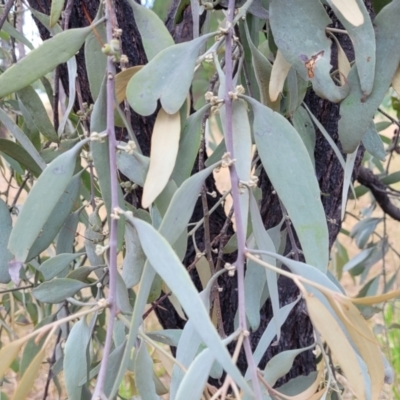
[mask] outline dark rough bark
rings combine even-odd
[[[343,178],[343,171],[333,151],[320,132],[318,132],[315,150],[316,171],[322,194],[322,200],[329,226],[329,241],[331,247],[340,229],[341,190]],[[270,348],[265,356],[264,363],[278,352],[288,349],[305,347],[313,343],[313,331],[303,303],[299,302],[283,326],[281,339],[278,345]],[[146,59],[129,5],[126,0],[115,0],[115,9],[119,25],[123,30],[122,45],[124,53],[128,55],[131,66],[145,63]],[[339,110],[338,105],[320,99],[310,90],[306,98],[306,102],[314,114],[338,143],[337,126]],[[234,329],[234,317],[236,313],[237,305],[236,280],[225,275],[219,281],[219,285],[223,290],[220,295],[225,332],[229,335]],[[263,192],[262,215],[267,229],[280,223],[282,215],[278,199],[272,192],[273,188],[264,172],[261,177],[261,187]],[[70,21],[70,27],[87,26],[94,17],[99,3],[98,0],[77,1],[74,6]],[[176,28],[172,25],[178,0],[173,0],[170,12],[167,18],[167,25],[177,42],[190,40],[192,27],[189,7],[185,12],[182,24]],[[141,134],[138,138],[145,154],[149,154],[150,140],[154,117],[144,118],[133,113],[132,124]],[[168,300],[165,300],[156,311],[164,328],[182,328],[184,323],[174,311]],[[297,359],[291,371],[286,378],[306,374],[315,369],[314,357],[311,351],[302,353]],[[279,281],[279,292],[281,306],[294,301],[298,296],[298,291],[292,281],[282,277]],[[84,101],[91,102],[82,50],[77,57],[79,68],[79,79]],[[272,314],[271,305],[268,301],[262,310],[262,320],[260,328],[252,334],[251,338],[254,349]],[[226,219],[221,207],[213,215],[210,221],[211,239],[218,235]],[[51,0],[29,0],[29,5],[48,15]],[[184,261],[184,265],[190,265],[195,257],[195,250],[190,240]],[[352,60],[351,43],[347,36],[339,37],[343,47]],[[192,221],[197,221],[203,217],[202,206],[199,200]],[[61,67],[60,74],[64,87],[68,89],[66,67]],[[200,249],[204,248],[203,230],[198,230],[197,243]],[[246,367],[246,362],[242,354],[237,364],[243,371]],[[48,38],[48,32],[39,23],[40,33],[44,39]],[[210,178],[207,182],[209,192],[214,190],[214,184]],[[234,254],[223,258],[225,262],[234,262]],[[199,288],[198,277],[193,272],[193,279]],[[332,61],[336,66],[336,57],[334,53]],[[215,200],[209,197],[209,207]],[[340,27],[339,23],[335,22],[334,27]],[[290,252],[290,242],[286,250]],[[358,164],[362,158],[360,153]],[[232,234],[231,227],[228,234]]]

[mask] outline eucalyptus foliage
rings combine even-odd
[[[113,398],[158,399],[167,393],[170,399],[225,399],[229,392],[242,399],[332,399],[348,388],[359,399],[379,400],[385,382],[390,382],[391,369],[365,318],[380,309],[372,306],[399,296],[393,289],[397,272],[389,280],[385,271],[383,291],[379,294],[380,275],[370,276],[371,268],[392,248],[386,232],[376,241],[376,229],[387,217],[371,215],[377,203],[386,211],[373,190],[376,184],[352,186],[365,148],[363,166],[379,168],[378,184],[390,186],[400,181],[399,171],[389,174],[385,156],[391,159],[399,144],[379,134],[384,125],[373,118],[389,92],[394,108],[400,114],[398,95],[400,86],[400,0],[374,1],[374,20],[363,0],[224,0],[220,1],[182,0],[172,2],[177,5],[173,23],[179,23],[190,10],[194,39],[177,44],[161,18],[168,2],[155,1],[153,11],[132,0],[128,1],[148,62],[130,67],[123,51],[113,0],[99,2],[97,15],[89,26],[67,29],[73,1],[52,0],[49,15],[30,10],[53,36],[34,48],[25,36],[6,21],[1,30],[2,41],[0,87],[0,163],[4,181],[0,201],[0,266],[2,335],[0,353],[0,376],[6,383],[14,370],[19,377],[14,399],[26,399],[46,357],[51,353],[45,396],[52,381],[59,396],[75,400]],[[320,187],[314,150],[320,133],[328,142],[344,174],[341,209],[344,219],[348,194],[361,197],[370,190],[377,199],[348,234],[361,250],[350,260],[345,247],[337,241],[330,257],[330,224],[342,224],[326,216]],[[302,304],[314,328],[314,340],[310,346],[280,352],[261,367],[264,354],[281,340],[290,311]],[[222,335],[217,280],[221,276],[236,280],[238,299],[235,329]],[[308,90],[340,107],[339,142],[335,141],[304,101]],[[258,180],[265,172],[280,202],[283,220],[267,231],[261,210],[265,201]],[[160,299],[168,301],[185,324],[184,328],[157,330],[144,323]],[[234,203],[220,237],[226,236],[233,216],[235,233],[218,247],[207,235],[216,210],[229,199]],[[292,369],[298,354],[313,350],[317,356],[313,373],[287,381],[284,386],[278,381]],[[131,124],[131,113],[155,118],[149,153],[141,149],[138,127]],[[298,288],[299,298],[285,305],[279,295],[279,276],[290,278]],[[93,104],[83,104],[78,75],[82,61],[75,55],[82,50]],[[62,104],[63,118],[58,123],[58,108],[59,72],[64,63],[69,77],[68,96]],[[358,297],[348,297],[334,274],[348,273],[362,285]],[[215,180],[221,170],[227,170],[230,189],[225,193],[207,193],[205,182]],[[252,350],[251,334],[260,327],[262,306],[270,300],[273,316]],[[194,246],[190,269],[196,268],[199,280],[196,284],[183,263],[189,246]],[[340,43],[344,34],[352,40],[354,59],[349,60]],[[36,329],[29,333],[15,332],[15,324],[28,320]],[[16,62],[15,41],[26,45],[32,50]],[[243,349],[248,371],[240,371],[236,361]],[[194,211],[202,201],[203,217],[193,221]],[[207,208],[207,196],[218,197],[213,207]],[[332,15],[345,29],[332,28]],[[205,231],[203,243],[197,243],[199,228]],[[10,22],[18,13],[17,5],[9,14]],[[175,347],[174,356],[166,346]],[[332,68],[333,51],[337,60]]]

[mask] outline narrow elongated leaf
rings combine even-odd
[[[153,379],[151,379],[153,372],[153,362],[149,354],[144,341],[142,341],[136,356],[135,365],[135,380],[136,386],[140,395],[143,400],[161,400],[157,395],[155,385]]]
[[[349,384],[359,399],[366,399],[365,385],[362,372],[358,362],[356,354],[350,343],[336,320],[331,314],[317,298],[310,294],[306,294],[304,297],[306,301],[310,318],[315,328],[323,337],[331,349],[334,356],[338,361],[348,380]]]
[[[72,253],[74,250],[74,243],[76,236],[77,227],[79,222],[80,214],[85,206],[83,206],[68,216],[57,237],[56,248],[56,254],[58,255],[64,253]]]
[[[307,347],[299,349],[283,351],[278,354],[271,359],[267,364],[264,370],[264,377],[267,382],[273,387],[279,378],[285,375],[289,372],[293,365],[294,359],[300,354],[305,351],[312,349],[316,345],[312,345]]]
[[[143,208],[148,208],[165,187],[171,175],[174,168],[179,146],[180,130],[180,116],[179,112],[171,115],[168,114],[161,108],[156,119],[151,139],[150,163],[149,168],[144,185],[143,190],[142,204]]]
[[[94,30],[86,37],[84,50],[85,58],[85,64],[89,82],[90,90],[93,100],[96,101],[99,94],[106,70],[107,56],[102,51],[102,47],[107,41],[106,29],[104,23],[101,23],[92,29]]]
[[[52,38],[46,41],[41,45],[4,72],[0,77],[0,98],[4,97],[27,86],[54,69],[58,65],[67,61],[79,50],[87,36],[91,31],[93,27],[89,26],[84,28],[70,29],[58,34]]]
[[[350,232],[350,237],[355,238],[357,246],[361,249],[365,247],[371,235],[375,230],[377,226],[382,220],[382,218],[365,218],[357,223],[352,229],[351,234]]]
[[[129,218],[130,222],[133,223],[137,230],[141,241],[142,247],[149,261],[153,267],[177,297],[189,318],[193,323],[197,332],[223,367],[242,388],[246,392],[251,392],[248,386],[236,366],[234,365],[228,352],[222,344],[217,332],[211,322],[207,311],[198,294],[189,275],[171,248],[162,236],[150,225],[137,219]],[[154,248],[160,249],[155,253]]]
[[[43,283],[37,287],[33,289],[32,293],[37,300],[47,303],[55,304],[63,301],[67,298],[72,296],[76,293],[83,288],[88,286],[88,284],[77,280],[65,278],[61,278],[59,279],[54,279],[51,281]]]
[[[19,215],[16,223],[11,233],[8,246],[9,250],[13,253],[18,262],[23,262],[27,258],[29,251],[47,220],[60,199],[64,191],[70,182],[75,168],[75,159],[80,150],[87,140],[84,140],[68,151],[62,154],[51,163],[47,167],[42,173],[30,192]]]
[[[63,364],[65,384],[69,400],[81,399],[82,386],[79,385],[81,380],[85,377],[88,371],[88,363],[86,350],[90,340],[90,329],[84,318],[83,318],[73,326],[66,342],[64,350],[64,359]]]
[[[13,395],[13,400],[16,400],[28,398],[28,395],[34,385],[34,381],[39,373],[42,362],[45,357],[46,353],[45,348],[41,348],[27,369],[19,382],[17,387]]]
[[[173,114],[179,111],[187,96],[192,80],[197,57],[200,49],[204,44],[215,33],[211,33],[194,40],[169,47],[159,53],[151,61],[132,77],[126,90],[127,98],[133,110],[142,115],[147,116],[151,114],[156,110],[157,104],[157,100],[160,99],[163,109],[169,114]]]
[[[62,271],[73,261],[78,257],[85,253],[74,253],[72,254],[58,254],[57,256],[50,258],[41,264],[39,270],[43,275],[46,280],[50,280]]]
[[[25,168],[36,176],[41,175],[39,174],[43,171],[35,161],[23,147],[14,142],[10,140],[4,139],[0,139],[0,151],[12,158]]]
[[[145,52],[148,60],[152,60],[158,53],[170,46],[174,45],[174,41],[163,21],[159,18],[157,14],[148,8],[138,4],[133,0],[128,0],[129,3],[133,10],[135,21],[139,30]]]
[[[43,135],[51,141],[58,141],[58,137],[50,120],[42,101],[37,93],[32,86],[28,86],[18,91],[18,96],[25,108],[28,113],[29,113],[32,120],[38,130]]]
[[[210,108],[210,104],[207,104],[187,118],[179,142],[179,148],[174,169],[171,178],[174,180],[178,187],[184,182],[184,180],[190,177],[193,167],[195,161],[199,150],[201,137],[202,121],[205,115]]]
[[[50,27],[52,27],[57,23],[60,18],[64,5],[65,0],[52,0],[51,4],[50,19]]]
[[[2,109],[0,109],[0,120],[8,130],[20,144],[42,170],[46,169],[46,164],[32,143],[26,135]]]
[[[306,259],[309,264],[314,265],[322,271],[326,271],[329,256],[328,245],[328,232],[325,214],[320,199],[320,190],[308,152],[299,136],[293,127],[285,118],[250,98],[245,99],[252,105],[254,116],[254,123],[253,128],[256,145],[265,170],[286,209],[292,221],[301,244]],[[284,158],[285,163],[281,163]]]
[[[367,9],[363,0],[327,0],[330,6],[350,36],[354,49],[357,68],[361,89],[365,96],[370,94],[374,85],[376,57],[375,54],[376,50],[375,45],[375,32]],[[357,21],[362,23],[354,23]]]
[[[307,111],[303,107],[299,107],[295,112],[293,116],[293,125],[300,136],[307,150],[313,165],[315,165],[314,151],[315,147],[316,135],[314,126]]]
[[[12,37],[19,41],[29,48],[31,50],[35,49],[34,48],[32,44],[27,38],[12,25],[6,20],[5,19],[2,29]]]
[[[371,122],[362,140],[363,145],[369,153],[381,161],[385,161],[386,156],[386,152],[384,148],[383,142],[376,129],[375,125],[371,120]]]
[[[350,72],[348,78],[351,90],[347,98],[343,100],[340,106],[340,118],[338,126],[339,136],[344,152],[348,153],[352,153],[357,147],[367,131],[377,109],[381,103],[389,87],[394,76],[400,61],[400,33],[396,28],[398,21],[396,17],[400,12],[400,2],[394,1],[387,6],[379,14],[374,21],[376,36],[376,63],[374,85],[371,94],[367,97],[363,94],[358,77],[357,69],[354,65]],[[361,119],[355,119],[353,115],[363,115]]]
[[[23,339],[16,340],[8,344],[3,346],[0,350],[0,357],[1,361],[0,366],[0,378],[2,379],[7,371],[11,364],[17,356],[21,348],[25,342],[25,338],[21,338]]]
[[[365,23],[365,16],[361,9],[360,4],[355,0],[328,0],[329,5],[334,9],[335,13],[338,11],[349,23],[357,27]]]
[[[291,64],[287,62],[280,51],[278,49],[274,63],[272,67],[271,76],[269,84],[269,94],[272,102],[278,101],[279,96],[282,92],[285,81],[291,67]]]
[[[12,221],[9,209],[2,199],[0,199],[0,227],[1,225],[0,234],[0,283],[8,283],[11,279],[8,269],[9,267],[8,263],[12,260],[12,255],[9,251],[7,247],[8,242],[9,238],[12,228]]]
[[[287,62],[293,66],[303,80],[312,82],[314,91],[321,97],[337,103],[347,96],[349,90],[348,86],[336,86],[330,75],[331,66],[330,62],[331,56],[331,41],[326,37],[325,30],[331,21],[319,0],[311,0],[300,2],[293,0],[270,0],[270,22],[275,43]]]
[[[78,173],[73,177],[61,196],[59,200],[43,226],[37,238],[36,238],[29,251],[26,261],[29,261],[35,257],[48,247],[62,228],[64,223],[70,214],[78,198],[79,194],[81,179],[81,173]]]
[[[349,187],[352,183],[351,184],[351,179],[357,155],[358,147],[357,147],[355,151],[351,154],[347,154],[345,167],[344,174],[342,192],[341,218],[343,221],[345,214]]]

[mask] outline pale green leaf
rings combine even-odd
[[[63,361],[65,385],[69,400],[81,400],[82,386],[80,386],[80,381],[87,375],[89,364],[87,358],[87,349],[90,339],[90,329],[86,322],[84,317],[73,326],[69,334],[64,350],[64,361]]]
[[[396,27],[398,23],[397,17],[400,13],[400,2],[394,1],[382,10],[374,20],[374,24],[376,36],[376,63],[374,85],[371,93],[367,98],[363,93],[360,84],[356,66],[353,67],[349,74],[348,79],[351,88],[350,93],[346,99],[344,99],[340,106],[340,117],[338,127],[339,136],[344,152],[351,153],[355,150],[366,133],[374,116],[384,97],[391,83],[400,61],[400,32]],[[355,114],[363,117],[361,118],[354,118]]]
[[[150,159],[147,157],[142,155],[135,151],[130,154],[123,151],[117,153],[117,165],[119,170],[131,181],[143,187],[149,167]]]
[[[51,1],[50,20],[50,27],[52,27],[57,23],[60,18],[64,5],[65,0],[53,0]]]
[[[79,195],[81,180],[81,173],[78,173],[73,177],[68,185],[63,192],[59,200],[43,226],[37,238],[36,238],[29,251],[26,261],[28,261],[35,257],[48,247],[62,228],[63,225],[74,207]]]
[[[20,32],[12,25],[6,20],[2,26],[2,30],[6,32],[11,36],[22,43],[26,46],[31,50],[35,49],[34,48],[31,42],[27,39],[25,35]]]
[[[80,256],[85,253],[74,253],[72,254],[59,254],[54,257],[50,258],[41,264],[39,270],[43,275],[46,280],[50,280],[57,275],[62,271],[69,266],[70,263]]]
[[[374,86],[376,58],[375,54],[376,50],[375,45],[375,33],[369,13],[363,0],[327,0],[330,6],[346,30],[351,39],[354,50],[356,64],[362,92],[366,96],[370,94]],[[363,22],[360,24],[355,24],[348,16],[357,16],[358,19],[362,18]],[[350,6],[351,4],[351,9],[346,7],[346,3]]]
[[[180,329],[165,329],[165,330],[149,332],[145,334],[147,334],[147,336],[156,341],[167,345],[177,347],[178,344],[180,340],[182,334],[182,330]]]
[[[138,232],[141,241],[142,247],[150,263],[172,291],[177,297],[189,318],[193,323],[197,332],[205,343],[214,354],[215,358],[220,362],[223,367],[242,388],[246,392],[251,391],[236,366],[234,365],[228,352],[222,344],[217,332],[211,322],[208,314],[189,275],[165,239],[150,225],[140,220],[129,217],[129,221],[134,224]],[[159,250],[157,252],[153,251],[155,247]]]
[[[347,154],[345,167],[344,172],[343,184],[342,191],[341,216],[341,220],[343,220],[346,212],[346,207],[348,195],[348,191],[351,184],[352,185],[351,179],[353,172],[355,162],[357,157],[358,147],[358,145],[354,152]]]
[[[29,85],[52,70],[58,65],[67,61],[80,49],[86,37],[91,32],[92,26],[87,27],[67,30],[46,41],[3,73],[0,77],[0,99]]]
[[[331,67],[331,41],[326,37],[325,30],[328,25],[332,23],[325,10],[319,0],[311,0],[299,2],[295,0],[270,0],[270,22],[275,43],[287,62],[293,66],[303,80],[312,82],[313,88],[316,94],[333,102],[339,102],[346,97],[349,91],[348,86],[336,86],[330,75]]]
[[[133,0],[127,0],[132,8],[135,21],[139,30],[142,42],[148,61],[152,60],[160,52],[170,46],[174,45],[174,41],[163,21],[159,18],[157,14],[148,8],[138,4]]]
[[[9,267],[8,262],[12,260],[12,255],[7,248],[9,238],[12,228],[12,221],[9,209],[5,202],[0,198],[0,227],[1,225],[0,234],[0,283],[8,283],[11,278],[8,269]]]
[[[128,292],[127,288],[124,281],[118,271],[116,275],[117,287],[117,293],[116,298],[117,306],[121,313],[126,314],[131,314],[132,312],[132,308],[130,304]]]
[[[150,115],[157,109],[157,100],[160,99],[163,109],[169,114],[173,114],[179,111],[187,96],[192,80],[195,66],[199,51],[205,43],[215,33],[211,33],[194,40],[169,47],[158,54],[145,66],[131,78],[126,91],[128,101],[135,112],[141,115],[146,116]]]
[[[314,151],[315,147],[316,135],[314,126],[307,111],[303,107],[299,107],[295,112],[292,119],[293,125],[300,136],[307,150],[313,165],[315,165]]]
[[[72,253],[74,250],[74,242],[76,238],[76,234],[77,228],[79,221],[80,215],[84,207],[84,205],[77,210],[68,216],[57,237],[56,248],[56,254],[68,253]]]
[[[322,271],[326,271],[329,257],[329,242],[328,231],[325,214],[320,198],[320,190],[308,152],[298,134],[291,124],[282,116],[248,97],[244,97],[252,105],[254,116],[253,132],[256,144],[262,163],[271,182],[278,195],[288,212],[300,241],[307,262],[315,266]]]
[[[366,150],[372,155],[381,161],[385,161],[386,156],[386,152],[384,148],[383,142],[376,129],[375,124],[371,122],[362,140],[362,142]]]
[[[68,151],[62,154],[51,163],[47,167],[42,173],[31,190],[18,216],[17,221],[11,233],[8,246],[18,262],[23,262],[27,258],[29,251],[47,220],[60,199],[64,191],[70,182],[75,168],[75,163],[76,157],[87,140],[84,140]]]
[[[20,144],[42,170],[46,169],[46,164],[32,143],[26,135],[2,109],[0,109],[0,120],[8,130]]]
[[[32,292],[35,298],[40,301],[53,304],[60,303],[66,299],[66,298],[71,297],[83,288],[88,286],[88,284],[77,280],[65,278],[56,278],[51,281],[42,283],[38,287],[34,288]]]
[[[355,238],[357,246],[361,249],[363,249],[367,243],[371,235],[375,230],[377,226],[382,220],[381,218],[373,218],[369,217],[371,218],[366,218],[361,220],[356,224],[355,224],[350,233],[350,237]]]

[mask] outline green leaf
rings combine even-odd
[[[320,198],[320,190],[308,152],[298,134],[291,124],[282,116],[248,97],[244,96],[247,101],[252,105],[254,116],[253,132],[259,154],[266,172],[282,202],[286,208],[296,230],[307,262],[315,266],[322,271],[326,271],[329,258],[329,239],[325,213]]]
[[[84,206],[83,206],[68,216],[57,237],[56,248],[56,254],[68,253],[72,253],[74,250],[74,243],[76,236],[77,227],[79,222],[79,218]]]
[[[39,166],[35,161],[23,147],[14,142],[10,140],[0,138],[0,148],[2,152],[12,158],[24,167],[30,172],[32,172],[35,176],[39,176],[42,170]]]
[[[12,258],[12,255],[7,248],[7,245],[12,228],[12,221],[9,209],[5,202],[0,198],[0,227],[1,225],[0,234],[0,283],[8,283],[11,278],[9,272],[9,262]]]
[[[372,155],[381,161],[385,161],[386,156],[386,152],[384,148],[383,142],[376,129],[375,123],[371,122],[362,140],[362,142],[366,150]]]
[[[29,261],[39,254],[49,246],[59,232],[74,207],[79,195],[81,179],[81,173],[78,173],[73,177],[61,196],[59,200],[43,226],[39,234],[30,248],[26,261]]]
[[[21,262],[25,261],[32,246],[41,230],[59,201],[64,191],[70,182],[75,169],[75,163],[76,157],[87,140],[84,140],[68,151],[62,154],[51,163],[47,167],[42,173],[30,192],[18,217],[15,225],[11,233],[8,246],[10,251],[14,254],[17,262]]]
[[[153,372],[153,362],[150,356],[144,341],[142,341],[139,348],[136,356],[135,365],[135,381],[137,389],[140,395],[143,400],[159,400],[159,397],[157,395],[155,386],[154,382],[152,378]]]
[[[26,46],[31,50],[35,49],[34,48],[31,42],[21,33],[16,29],[6,20],[3,25],[2,30],[6,32],[11,36],[22,43]]]
[[[304,1],[300,3],[296,0],[271,0],[269,9],[270,15],[270,23],[276,45],[286,60],[298,73],[303,80],[312,82],[313,88],[316,94],[333,102],[339,102],[347,96],[349,90],[348,85],[342,86],[336,86],[330,75],[331,65],[331,41],[326,37],[325,30],[328,25],[332,23],[320,1],[316,0]],[[310,71],[307,67],[310,63],[315,67]]]
[[[193,166],[197,156],[200,145],[202,124],[203,119],[210,108],[210,104],[207,104],[188,117],[180,137],[178,154],[176,160],[175,166],[170,179],[174,180],[178,187],[183,183],[185,179],[189,178],[192,172]]]
[[[56,278],[51,281],[42,283],[38,287],[34,288],[32,292],[35,298],[40,301],[53,304],[60,303],[66,299],[66,298],[71,297],[83,288],[89,285],[80,281],[66,278]]]
[[[269,361],[264,370],[264,377],[267,382],[273,387],[278,379],[283,376],[287,374],[291,369],[293,365],[294,360],[297,356],[303,352],[311,349],[315,347],[314,343],[313,345],[301,349],[289,350],[283,351],[275,356]]]
[[[52,0],[51,4],[50,17],[50,27],[52,27],[57,23],[60,18],[64,5],[65,0]]]
[[[21,130],[7,114],[7,113],[0,109],[0,120],[20,144],[23,148],[31,157],[42,170],[46,168],[46,164],[32,143],[22,130]]]
[[[393,1],[375,18],[374,23],[376,35],[376,60],[375,77],[373,89],[370,95],[366,97],[361,89],[359,79],[357,72],[357,64],[352,69],[349,74],[348,79],[350,86],[350,93],[346,99],[344,99],[340,106],[340,118],[338,126],[339,136],[344,152],[348,153],[352,153],[360,143],[368,129],[376,111],[380,105],[390,85],[400,61],[400,33],[396,27],[398,23],[397,17],[400,12],[400,3],[397,1]],[[362,115],[362,118],[354,118],[355,115]]]
[[[99,270],[98,266],[91,267],[81,266],[80,267],[69,272],[66,276],[66,278],[70,279],[77,280],[84,282],[86,282],[90,274],[94,271]]]
[[[148,61],[150,61],[160,52],[170,46],[174,45],[174,41],[163,21],[159,18],[157,14],[148,8],[138,4],[133,0],[128,0],[129,3],[133,10],[134,18],[137,26],[139,30],[142,42]]]
[[[117,293],[116,300],[118,309],[124,314],[131,314],[132,312],[132,308],[130,304],[128,292],[127,288],[124,281],[118,271],[116,276],[117,286]]]
[[[70,263],[80,256],[85,253],[74,253],[72,254],[59,254],[55,256],[50,258],[41,264],[39,270],[43,275],[46,280],[50,280],[56,276],[66,268],[68,267]]]
[[[293,125],[300,136],[307,150],[313,165],[315,165],[314,151],[315,147],[316,135],[314,126],[307,111],[303,107],[299,107],[295,112],[293,116]]]
[[[193,323],[197,332],[229,375],[238,383],[245,392],[251,392],[248,386],[236,366],[234,365],[228,352],[222,344],[218,334],[211,322],[208,314],[189,275],[166,240],[150,225],[138,219],[129,217],[129,221],[136,227],[141,241],[142,247],[148,259],[152,266],[176,296],[184,309],[189,318]],[[159,250],[157,252],[153,251],[155,247]]]
[[[375,65],[376,61],[375,52],[376,52],[375,33],[374,28],[364,1],[360,0],[355,0],[363,17],[364,21],[361,25],[356,26],[349,22],[336,6],[332,0],[327,0],[330,6],[346,30],[351,39],[355,55],[355,61],[357,68],[361,89],[365,96],[369,95],[373,89],[375,76]]]
[[[151,115],[157,109],[157,100],[160,99],[162,107],[169,114],[173,114],[179,111],[187,96],[192,80],[195,66],[199,51],[207,40],[215,34],[211,33],[194,40],[169,47],[162,51],[145,66],[131,78],[126,90],[127,99],[134,111],[141,115],[146,116]]]
[[[342,191],[341,216],[341,220],[343,220],[346,212],[346,206],[348,197],[348,193],[349,187],[353,185],[352,184],[351,180],[353,172],[354,166],[357,156],[358,150],[358,146],[355,151],[353,153],[347,154],[345,167],[344,172]]]
[[[46,41],[41,45],[4,72],[0,77],[0,99],[27,86],[54,69],[58,65],[67,61],[80,49],[86,37],[92,31],[92,26],[87,27],[67,30]]]
[[[381,218],[365,218],[357,223],[353,228],[350,234],[350,237],[355,238],[357,246],[361,249],[365,247],[372,233],[375,231],[376,227],[382,220]]]
[[[80,381],[86,376],[90,362],[87,358],[87,354],[86,350],[89,344],[91,334],[90,333],[90,329],[85,320],[85,318],[83,318],[73,326],[66,342],[64,350],[64,358],[63,367],[66,391],[70,400],[80,400],[81,398],[82,386],[80,386]]]
[[[177,347],[178,344],[182,334],[182,330],[180,329],[164,329],[166,330],[156,331],[146,333],[147,336],[156,341],[167,345]]]
[[[150,161],[149,157],[144,156],[135,151],[128,153],[124,151],[118,151],[117,154],[117,164],[118,168],[130,181],[135,183],[142,187],[143,187],[149,166]]]
[[[85,64],[88,77],[90,90],[93,100],[96,101],[99,94],[100,90],[106,71],[107,56],[102,51],[102,47],[107,41],[106,29],[104,23],[99,23],[87,37],[85,41],[84,51],[85,57]]]
[[[372,4],[376,15],[378,15],[378,14],[382,9],[383,8],[391,2],[393,0],[372,0],[371,2]]]

